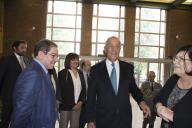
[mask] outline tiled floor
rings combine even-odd
[[[132,124],[132,128],[142,128],[143,115],[142,112],[135,101],[134,102],[133,98],[131,98],[132,110],[133,119]],[[161,120],[160,118],[156,118],[156,120],[154,128],[160,128],[160,124]],[[55,128],[59,128],[58,123],[57,121],[56,126]]]

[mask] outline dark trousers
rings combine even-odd
[[[149,128],[154,128],[154,124],[156,117],[156,115],[155,114],[151,114],[151,117],[143,118],[143,127],[141,128],[147,128],[147,124],[149,124]]]
[[[82,106],[80,115],[79,124],[79,128],[84,128],[86,124],[86,115],[85,102]]]
[[[12,104],[4,102],[2,104],[2,120],[0,124],[0,128],[8,128],[9,127],[10,119],[11,121],[11,116],[13,109]]]

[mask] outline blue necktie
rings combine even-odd
[[[116,70],[113,62],[112,64],[111,64],[113,68],[111,72],[111,76],[110,77],[112,85],[116,94],[117,94],[117,81]]]

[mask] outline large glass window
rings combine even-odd
[[[81,31],[81,22],[82,4],[80,3],[75,2],[57,1],[49,1],[48,4],[47,22],[46,37],[46,38],[54,41],[58,46],[60,56],[61,55],[65,55],[69,53],[70,52],[74,52],[78,54],[79,54],[80,49]]]
[[[105,43],[106,40],[111,36],[115,36],[119,38],[122,43],[121,51],[120,56],[123,56],[123,50],[124,36],[125,12],[125,7],[117,5],[110,5],[98,4],[94,4],[93,18],[92,29],[92,55],[102,55]]]
[[[155,59],[163,59],[165,56],[165,44],[166,16],[166,11],[161,9],[147,8],[137,7],[136,10],[135,32],[135,42],[134,57],[139,58],[154,59],[154,60],[148,63],[135,63],[136,70],[136,74],[137,74],[139,79],[138,80],[139,84],[146,80],[148,71],[152,70],[155,71],[156,75],[156,81],[160,82],[160,84],[163,80],[164,73],[163,75],[162,69],[164,69],[164,65],[155,61]]]

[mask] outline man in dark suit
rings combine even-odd
[[[57,115],[56,108],[56,98],[54,88],[51,82],[50,76],[48,72],[48,69],[53,69],[55,63],[56,63],[58,55],[57,45],[51,41],[47,40],[40,40],[35,46],[34,50],[34,54],[35,58],[31,63],[20,75],[16,83],[13,96],[13,102],[14,108],[11,120],[10,128],[54,128]]]
[[[88,86],[88,82],[91,66],[91,61],[87,59],[88,60],[83,59],[85,60],[81,60],[80,63],[80,69],[83,73],[84,79],[85,79],[86,89],[86,96],[87,94]],[[82,106],[80,115],[79,124],[79,128],[84,128],[86,124],[86,99]]]
[[[150,115],[150,110],[148,106],[144,102],[142,94],[137,86],[135,82],[134,75],[133,67],[131,64],[122,61],[118,59],[120,51],[121,45],[120,40],[114,36],[107,39],[105,47],[106,59],[95,65],[91,68],[89,84],[88,90],[87,105],[87,116],[88,128],[132,128],[132,113],[130,101],[130,92],[135,100],[136,100],[140,107],[146,115],[146,116]]]
[[[12,111],[13,107],[12,102],[12,98],[14,86],[17,79],[19,75],[22,71],[28,64],[29,62],[27,57],[25,57],[25,55],[27,48],[27,42],[23,40],[17,40],[19,41],[15,41],[12,45],[12,48],[14,52],[14,53],[6,57],[2,57],[0,63],[0,92],[2,100],[2,122],[0,123],[0,127],[3,128],[8,128],[10,122],[10,118]]]

